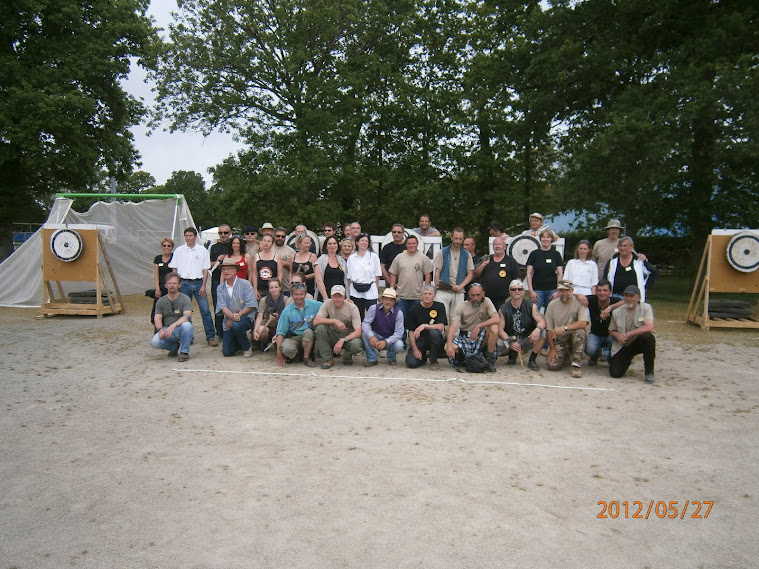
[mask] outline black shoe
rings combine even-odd
[[[588,367],[593,367],[598,365],[597,359],[590,358],[592,359],[589,359],[588,364],[587,362]]]
[[[527,365],[528,369],[535,371],[539,370],[539,367],[536,361],[537,360],[529,360]]]

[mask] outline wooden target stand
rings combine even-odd
[[[759,310],[755,309],[751,317],[719,318],[709,316],[710,293],[759,293],[759,269],[748,272],[742,272],[733,267],[728,260],[728,248],[734,236],[745,231],[715,230],[708,237],[691,297],[686,317],[687,321],[700,326],[704,329],[715,328],[759,328]]]
[[[122,298],[102,239],[98,229],[84,229],[76,227],[70,227],[72,233],[76,233],[81,239],[81,252],[74,260],[64,261],[54,253],[51,238],[60,230],[56,228],[43,228],[42,238],[43,260],[42,301],[41,306],[43,317],[61,314],[96,316],[101,319],[104,314],[124,313]],[[64,292],[62,282],[88,282],[95,283],[95,303],[71,302]],[[111,291],[101,262],[104,262],[115,296]]]

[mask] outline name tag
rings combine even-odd
[[[505,266],[505,263],[501,263],[500,266],[501,268],[505,268],[506,264]]]
[[[161,267],[165,266],[164,263],[159,263],[158,266]]]
[[[644,320],[644,316],[643,318],[642,316],[638,318],[638,321],[643,322]]]
[[[175,314],[180,314],[180,310],[176,309],[174,311]]]
[[[552,260],[551,259],[547,259],[545,260],[546,264],[551,264],[552,262]]]
[[[625,267],[625,271],[629,271],[628,272],[632,270],[633,269],[629,266],[627,267]]]

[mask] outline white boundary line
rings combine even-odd
[[[456,382],[473,385],[477,384],[488,385],[503,385],[560,389],[592,391],[615,391],[615,388],[604,388],[569,386],[546,384],[497,381],[489,381],[467,380],[455,377],[440,379],[396,377],[372,376],[332,375],[320,375],[314,372],[304,373],[267,372],[251,371],[225,370],[197,369],[173,368],[173,371],[189,373],[243,374],[294,377],[317,377],[327,379],[355,379],[360,380],[367,379],[390,380],[418,382],[445,383]]]

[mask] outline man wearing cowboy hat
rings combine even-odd
[[[522,235],[529,235],[538,239],[542,228],[544,219],[543,215],[537,212],[535,212],[529,215],[529,229],[522,232]],[[551,231],[552,237],[552,241],[556,241],[559,237],[555,232]]]
[[[373,305],[367,310],[362,326],[362,337],[367,359],[364,367],[377,366],[378,351],[387,350],[388,365],[396,366],[396,353],[403,351],[404,317],[402,312],[396,305],[397,297],[396,290],[387,287],[382,293],[381,302]]]
[[[596,241],[593,246],[592,257],[596,262],[599,268],[599,274],[602,274],[608,262],[617,251],[618,242],[621,232],[624,228],[618,219],[611,219],[604,229],[607,233],[607,238]]]
[[[256,295],[250,282],[246,279],[237,278],[238,267],[231,258],[225,258],[221,264],[222,280],[217,289],[217,303],[216,312],[223,315],[222,331],[222,352],[225,357],[229,357],[242,350],[243,357],[247,358],[252,356],[251,346],[247,331],[253,328],[257,307]]]

